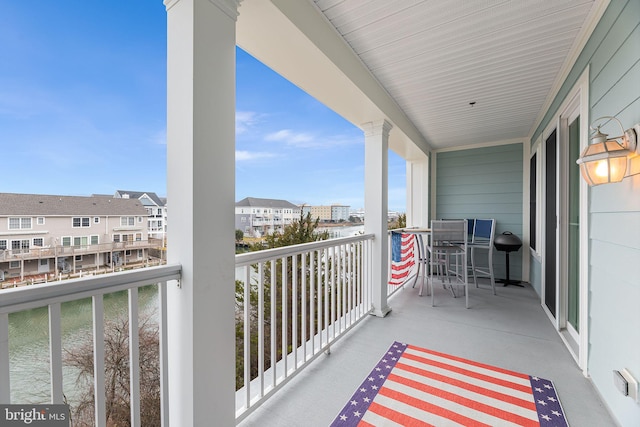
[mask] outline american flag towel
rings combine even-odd
[[[519,373],[410,345],[395,342],[390,348],[335,419],[331,425],[340,427],[357,426],[531,426],[559,427],[568,425],[552,382],[541,378]]]
[[[396,286],[403,284],[410,276],[415,264],[414,253],[415,234],[407,233],[401,233],[393,231],[391,237],[391,277],[388,284]]]

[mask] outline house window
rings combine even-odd
[[[24,251],[28,252],[30,244],[30,241],[25,239],[26,240],[15,240],[11,241],[11,249],[16,252],[19,253],[23,251]]]
[[[143,257],[143,251],[140,249],[138,249],[137,252],[137,257],[138,259],[142,259]]]
[[[99,236],[97,235],[93,235],[91,236],[90,237],[90,244],[93,245],[99,244]]]
[[[74,257],[75,261],[82,261],[83,257],[82,255],[75,255]]]
[[[121,220],[120,225],[123,226],[134,226],[135,224],[135,217],[131,216],[132,217],[121,217]]]
[[[43,242],[43,238],[34,238],[33,241],[33,246],[40,246],[40,247],[44,246]]]
[[[20,268],[20,261],[10,261],[9,266],[10,269],[15,269]]]
[[[116,243],[120,242],[120,235],[118,234],[114,234],[113,237],[113,242],[117,242]]]
[[[131,256],[131,250],[126,250],[125,252],[125,256]]]
[[[44,225],[45,223],[45,218],[43,217],[37,217],[37,225]]]
[[[0,250],[6,250],[7,248],[7,240],[0,240]]]
[[[29,217],[21,217],[23,218],[16,217],[13,217],[9,218],[9,229],[11,230],[26,229],[31,229],[32,227],[31,218]]]
[[[138,223],[142,223],[143,219],[142,217],[138,217]]]
[[[158,216],[159,215],[162,215],[162,210],[160,207],[157,211]]]
[[[72,220],[72,225],[74,228],[85,227],[89,227],[90,225],[90,218],[88,217],[73,217]]]
[[[67,236],[66,237],[62,237],[62,246],[71,246],[71,237]]]
[[[74,237],[73,243],[74,241],[74,246],[86,246],[88,243],[88,239],[85,235],[84,237]]]
[[[142,233],[136,233],[135,236],[135,240],[138,241],[142,241]]]
[[[99,224],[100,222],[100,217],[94,217],[93,220],[94,224]]]
[[[39,260],[39,265],[42,266],[48,266],[48,259],[46,258],[42,259]]]

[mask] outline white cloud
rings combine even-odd
[[[252,127],[258,122],[259,117],[258,113],[250,111],[236,111],[235,122],[236,134],[241,134],[247,131]]]
[[[284,142],[289,145],[295,145],[306,146],[313,143],[314,138],[310,135],[305,133],[296,133],[288,129],[284,129],[273,133],[268,134],[265,136],[265,140],[270,141],[280,141]]]
[[[257,160],[275,157],[275,154],[267,152],[255,152],[243,150],[236,150],[235,157],[237,162],[244,161],[248,161]]]

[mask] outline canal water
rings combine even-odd
[[[9,340],[10,362],[11,401],[15,404],[45,404],[50,402],[49,327],[47,307],[9,314]],[[88,298],[61,304],[61,317],[63,360],[68,352],[74,352],[85,342],[92,339],[92,299]],[[105,323],[127,317],[128,309],[128,296],[127,291],[104,295]],[[158,301],[156,285],[151,285],[139,289],[139,302],[140,320],[156,317]],[[73,406],[77,403],[79,390],[76,383],[78,372],[63,362],[63,391],[69,403]]]

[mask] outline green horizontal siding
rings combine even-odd
[[[436,219],[471,218],[496,218],[496,235],[508,230],[522,238],[523,162],[523,147],[521,143],[438,153],[436,159]],[[510,274],[512,279],[521,279],[521,252],[510,257]],[[505,253],[495,251],[494,256],[494,267],[497,277],[505,277]]]

